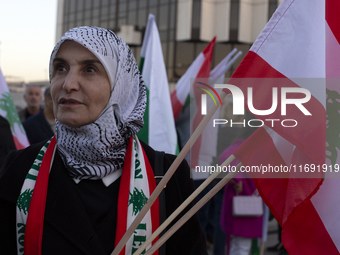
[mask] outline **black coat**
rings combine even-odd
[[[39,113],[30,117],[23,122],[23,125],[26,132],[27,137],[31,145],[32,144],[38,143],[47,140],[48,139],[54,135],[54,132],[52,130],[50,125],[46,119],[44,115],[44,114],[42,109]]]
[[[82,180],[78,185],[70,178],[59,154],[57,151],[49,178],[43,235],[42,254],[73,254],[93,254],[98,255],[111,253],[114,247],[114,243],[116,224],[118,193],[120,178],[108,187],[103,186],[101,180],[96,181]],[[16,202],[26,175],[43,144],[39,143],[20,151],[10,153],[3,167],[0,171],[0,254],[16,254]],[[167,254],[182,255],[195,254],[207,254],[204,235],[199,223],[197,215],[195,215],[170,238],[166,244]],[[166,213],[168,217],[195,189],[189,175],[189,167],[184,161],[168,183],[165,190],[166,204]],[[142,144],[151,165],[154,166],[155,150],[143,143]],[[168,169],[176,156],[166,154],[164,160],[164,169]],[[96,202],[100,206],[91,212],[91,205]],[[109,197],[110,203],[98,203],[97,199],[104,202]],[[100,211],[106,211],[105,217],[101,217]]]
[[[16,150],[16,147],[14,142],[12,133],[8,122],[4,117],[0,116],[0,169],[3,164],[8,153],[13,150]]]

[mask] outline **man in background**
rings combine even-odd
[[[19,112],[19,117],[21,121],[22,122],[23,122],[28,118],[31,116],[36,114],[41,110],[42,92],[41,88],[37,85],[29,85],[27,86],[26,87],[25,93],[23,96],[27,104],[27,107],[20,111]]]
[[[50,88],[46,88],[44,95],[44,100],[45,104],[44,109],[37,114],[30,117],[26,120],[23,123],[26,133],[28,139],[31,144],[37,143],[45,140],[50,138],[54,135],[55,131],[55,119],[53,111],[53,105],[50,90]]]

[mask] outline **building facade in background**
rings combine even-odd
[[[58,0],[57,26],[56,41],[60,39],[63,33],[71,28],[79,26],[97,26],[107,28],[113,31],[129,44],[135,56],[138,64],[142,42],[149,13],[154,13],[161,39],[164,59],[166,65],[169,82],[176,82],[184,73],[199,53],[206,47],[207,43],[217,36],[217,41],[214,52],[212,67],[216,65],[235,47],[243,52],[244,56],[282,0]],[[243,58],[239,58],[227,75],[230,76]]]

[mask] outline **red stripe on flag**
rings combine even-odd
[[[338,14],[340,11],[340,5],[339,1],[334,1],[326,0],[326,19],[327,23],[325,27],[326,27],[326,78],[339,78],[340,76],[338,68],[340,65],[340,28],[338,24],[339,23],[338,18]],[[326,87],[331,90],[339,92],[339,88],[337,79],[327,79],[327,83]]]
[[[22,145],[15,135],[12,135],[13,137],[14,142],[17,150],[24,149],[25,147],[26,146]]]
[[[288,250],[289,254],[339,254],[329,236],[313,206],[309,206],[310,199],[318,190],[322,182],[322,178],[308,179],[290,179],[254,179],[262,197],[273,213],[283,228],[282,241]],[[322,24],[324,24],[323,15],[323,9],[307,9],[303,12],[303,3],[295,0],[282,3],[276,13],[260,35],[254,45],[258,48],[263,46],[261,50],[265,60],[253,52],[249,52],[236,71],[232,78],[276,78],[286,79],[287,83],[283,86],[275,83],[264,86],[258,85],[256,89],[269,89],[264,92],[259,90],[255,93],[253,106],[257,109],[266,110],[271,106],[272,88],[292,87],[299,88],[299,86],[288,79],[296,76],[296,72],[287,72],[290,77],[286,77],[279,71],[286,72],[281,69],[276,70],[265,61],[274,61],[278,66],[287,65],[296,66],[295,59],[299,61],[308,59],[308,54],[299,55],[299,51],[289,52],[281,49],[289,49],[296,50],[295,46],[291,44],[282,45],[282,40],[292,28],[306,39],[309,34],[315,36],[314,32],[319,32],[320,40],[313,48],[307,46],[308,50],[320,52],[322,57],[323,52],[323,28],[318,31],[312,30],[317,27],[300,26],[306,17],[310,18],[312,11],[317,11],[317,18],[322,17]],[[322,165],[325,161],[325,131],[326,115],[324,107],[317,99],[312,96],[308,103],[303,104],[306,109],[313,114],[309,117],[302,115],[300,109],[287,109],[287,115],[279,119],[295,118],[299,124],[293,128],[283,128],[277,125],[273,128],[278,134],[271,134],[275,143],[266,140],[262,142],[258,138],[258,144],[253,143],[254,148],[251,150],[242,144],[239,149],[241,156],[248,153],[255,153],[251,156],[253,161],[249,160],[248,164],[263,162],[272,162],[270,148],[275,150],[274,154],[280,152],[284,154],[287,147],[291,154],[291,147],[280,146],[277,139],[279,134],[292,144],[297,146],[293,154],[292,163],[305,163],[310,166],[311,159]],[[235,81],[245,94],[247,87],[251,87],[255,90],[256,82],[252,84],[245,82]],[[294,8],[293,2],[298,9],[290,12],[288,16],[284,17],[285,12],[290,8]],[[321,56],[313,61],[320,62],[321,71],[324,63]],[[334,24],[339,31],[332,32],[338,35],[340,30],[334,17],[334,21],[328,21]],[[309,77],[315,74],[306,72],[301,74],[302,77]],[[281,58],[282,54],[293,53],[297,55]],[[265,45],[262,43],[268,39],[272,40]],[[325,93],[321,86],[318,93]],[[276,115],[265,116],[271,119]],[[299,98],[296,92],[293,98]],[[281,24],[280,28],[276,29],[277,24]],[[254,117],[264,120],[261,116]],[[279,59],[275,58],[277,52]],[[278,113],[276,117],[282,117]],[[285,157],[292,155],[288,153]],[[261,100],[266,102],[261,104]]]
[[[326,0],[326,10],[325,8],[326,14],[326,20],[330,28],[338,42],[340,45],[340,30],[339,21],[340,5],[340,1],[328,0]]]
[[[233,74],[231,78],[286,78],[286,77],[275,69],[271,67],[268,63],[254,52],[253,51],[249,51],[244,58]],[[224,89],[225,93],[229,91]]]
[[[43,158],[39,172],[37,177],[30,204],[27,219],[24,241],[24,254],[29,255],[41,255],[44,219],[45,210],[47,193],[49,173],[50,173],[50,167],[52,163],[52,158],[54,150],[56,143],[56,137],[54,136],[49,145]]]
[[[320,177],[318,178],[292,178],[300,175],[300,172],[294,173],[294,168],[291,168],[291,171],[286,173],[274,172],[251,174],[258,189],[263,199],[281,226],[284,225],[287,219],[294,209],[297,206],[305,200],[311,197],[316,191],[321,182],[322,173],[311,173],[312,177]],[[285,160],[283,160],[274,143],[271,136],[262,128],[260,128],[249,137],[234,153],[235,157],[239,159],[244,166],[259,166],[263,167],[276,166],[286,166]],[[293,162],[296,157],[299,161],[295,160],[296,165],[298,166],[304,162],[308,162],[308,158],[299,150],[295,149],[298,151],[294,151]]]
[[[213,39],[207,46],[203,51],[203,55],[204,54],[206,58],[210,58],[208,57],[212,58],[212,53],[214,49],[214,47],[216,40],[216,35]],[[206,78],[204,77],[200,77],[198,73],[197,79],[198,78]],[[208,75],[210,74],[210,70],[209,69]]]
[[[176,120],[183,106],[181,102],[178,100],[176,88],[171,94],[171,102],[173,110],[174,118],[174,120]]]
[[[143,148],[142,147],[144,157],[147,174],[149,185],[149,193],[151,197],[151,193],[152,194],[156,187],[155,177],[153,171],[146,154]],[[157,198],[152,205],[150,211],[151,211],[152,227],[152,233],[153,233],[158,229],[159,225],[159,199]],[[158,236],[152,241],[152,245],[157,242],[159,238]],[[159,250],[152,254],[158,255]]]
[[[266,132],[264,128],[259,128],[245,141],[242,144],[233,154],[236,158],[240,160],[244,166],[257,166],[270,164],[272,166],[281,165],[286,165],[280,154],[277,150],[270,135]],[[284,211],[285,201],[288,179],[280,179],[268,178],[273,177],[270,173],[266,179],[253,179],[263,199],[281,226]],[[276,198],[280,196],[280,200]],[[257,174],[255,177],[259,177]]]
[[[322,105],[313,95],[310,100],[302,105],[313,115],[311,116],[306,116],[294,105],[287,105],[287,115],[281,115],[281,103],[280,92],[283,87],[296,88],[301,88],[297,84],[293,82],[272,67],[263,59],[254,52],[249,51],[245,58],[237,69],[232,77],[227,83],[237,85],[243,91],[245,98],[245,102],[247,102],[247,91],[248,87],[253,87],[253,104],[256,109],[268,110],[272,104],[272,90],[275,86],[278,90],[278,106],[275,112],[269,115],[262,116],[258,115],[253,116],[264,121],[267,119],[293,119],[297,121],[298,125],[292,128],[288,128],[281,125],[279,121],[274,127],[267,124],[271,122],[264,122],[270,127],[287,140],[297,146],[306,154],[317,163],[323,164],[325,159],[325,155],[326,115],[325,109]],[[288,93],[288,99],[301,98],[301,93]],[[245,79],[247,78],[267,78],[265,79]],[[223,89],[228,93],[228,89]],[[246,105],[249,111],[247,104]]]
[[[286,225],[285,224],[289,222],[291,213],[294,211],[294,208],[302,203],[307,199],[313,195],[318,188],[318,184],[320,184],[320,179],[277,179],[266,179],[262,178],[260,179],[254,179],[255,184],[260,194],[264,201],[267,205],[280,225],[285,229]],[[301,227],[298,223],[294,228],[300,228]]]
[[[125,159],[123,167],[120,183],[118,201],[117,218],[117,222],[115,242],[115,246],[117,246],[119,242],[125,233],[127,229],[127,215],[128,211],[129,189],[130,182],[131,166],[131,158],[133,146],[133,139],[134,138],[130,137],[129,142],[125,156]],[[121,255],[125,255],[125,245],[120,254]]]
[[[308,199],[295,209],[289,218],[284,226],[282,233],[282,240],[287,250],[290,255],[313,254],[321,254],[334,255],[339,253],[328,232],[314,207],[310,200]]]
[[[256,185],[263,199],[279,223],[283,228],[287,236],[292,235],[294,238],[282,240],[286,246],[285,240],[294,240],[291,245],[295,250],[300,244],[295,235],[297,227],[306,235],[303,224],[300,228],[299,222],[290,222],[297,209],[317,191],[322,180],[321,178],[309,179],[292,179],[294,178],[262,179],[254,179]],[[320,164],[324,163],[325,147],[325,111],[322,105],[313,96],[310,101],[304,105],[312,114],[310,121],[306,121],[302,115],[296,114],[296,112],[290,113],[284,118],[293,118],[298,120],[302,125],[289,129],[278,126],[273,128],[281,136],[298,147],[294,152],[292,160],[293,163],[311,163],[311,158]],[[251,136],[249,141],[244,142],[235,153],[235,156],[243,163],[247,165],[256,165],[263,164],[279,165],[283,163],[278,151],[270,136],[260,129]],[[273,68],[263,59],[253,52],[249,52],[244,61],[236,71],[232,78],[236,78],[240,77],[245,78],[286,78],[279,72]],[[231,84],[237,83],[246,96],[246,87],[253,87],[254,93],[254,105],[256,109],[269,109],[271,105],[267,97],[271,98],[271,91],[264,92],[256,89],[263,89],[265,86],[256,86],[256,83],[250,85],[247,79],[245,83],[239,80],[231,79]],[[289,83],[285,83],[287,87],[299,87],[294,83],[288,79],[284,79]],[[280,83],[273,83],[273,85],[265,84],[270,91],[274,86],[280,88]],[[309,254],[309,252],[301,252],[295,254]],[[262,120],[264,116],[254,116]],[[266,116],[269,119],[280,117]],[[302,212],[301,217],[306,216]],[[261,103],[261,101],[267,101],[266,103]],[[265,93],[263,95],[256,93]],[[287,229],[286,226],[292,226]]]
[[[263,162],[262,158],[266,154],[266,163],[269,164],[275,165],[279,164],[286,165],[285,161],[283,159],[280,154],[277,150],[270,135],[268,133],[264,128],[259,128],[245,141],[242,144],[234,153],[234,156],[238,158],[242,163],[247,165],[251,162],[254,165],[260,166]],[[246,149],[247,153],[243,153]]]
[[[205,58],[203,63],[198,73],[196,78],[209,78],[211,66],[213,52],[216,39],[216,37],[214,37],[214,38],[208,45],[204,50],[203,53]],[[202,90],[198,89],[194,89],[195,101],[197,105],[197,109],[198,109],[192,123],[192,130],[194,131],[201,122],[204,116],[201,113],[199,109],[201,109],[201,96],[204,92]],[[197,166],[198,164],[199,157],[201,144],[201,134],[193,146],[191,150],[190,166],[193,167]]]

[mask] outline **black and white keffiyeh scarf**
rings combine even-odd
[[[80,27],[69,30],[61,39],[52,52],[50,64],[50,75],[53,74],[53,61],[60,46],[65,40],[72,40],[82,45],[92,52],[104,66],[109,77],[111,88],[111,93],[109,101],[105,108],[94,122],[77,128],[71,128],[56,121],[56,135],[41,148],[24,181],[16,206],[17,222],[17,255],[42,255],[42,243],[49,176],[52,166],[56,149],[60,152],[63,161],[71,177],[77,180],[86,179],[101,179],[118,169],[122,168],[121,184],[119,188],[117,218],[116,239],[111,241],[117,245],[124,234],[137,215],[140,207],[144,205],[154,190],[156,185],[152,169],[147,157],[136,135],[143,125],[143,116],[146,104],[146,95],[144,83],[139,72],[133,54],[127,45],[111,31],[102,28],[92,27]],[[159,210],[157,199],[141,222],[142,228],[137,228],[138,235],[147,238],[159,227]],[[130,254],[140,246],[143,242],[135,242],[134,237],[130,237],[123,250],[120,254]]]
[[[125,42],[111,31],[103,28],[93,27],[77,27],[66,32],[54,48],[50,60],[50,80],[53,73],[53,61],[62,43],[66,40],[72,40],[82,45],[96,56],[103,65],[108,75],[111,86],[111,95],[108,104],[96,120],[92,123],[76,128],[72,128],[62,124],[56,120],[56,132],[57,148],[61,155],[64,163],[69,172],[70,176],[75,179],[101,179],[116,170],[122,168],[124,161],[129,137],[137,133],[143,127],[143,116],[146,104],[146,97],[145,86],[134,57],[131,50]]]

